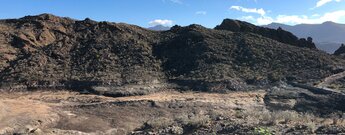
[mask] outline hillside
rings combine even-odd
[[[119,24],[104,22],[96,22],[89,19],[78,21],[66,18],[60,18],[52,15],[45,14],[38,16],[30,16],[15,20],[1,20],[2,27],[1,34],[4,40],[0,41],[5,43],[2,52],[4,57],[2,62],[4,66],[1,67],[1,79],[2,84],[8,83],[9,85],[17,83],[24,84],[29,87],[44,86],[63,86],[72,83],[106,83],[110,85],[121,85],[129,83],[146,83],[159,80],[164,77],[160,69],[159,61],[154,58],[151,54],[152,48],[156,34],[139,27],[125,24]]]
[[[186,27],[174,26],[171,30],[162,32],[153,31],[132,25],[106,22],[98,22],[87,19],[81,21],[68,18],[64,18],[46,14],[35,16],[29,16],[18,19],[0,20],[1,62],[0,73],[1,85],[2,89],[51,88],[61,88],[82,89],[81,86],[88,88],[95,86],[103,86],[95,90],[111,92],[118,91],[117,87],[129,86],[138,91],[144,91],[143,87],[154,88],[176,83],[179,88],[221,92],[231,90],[243,90],[248,89],[248,85],[261,86],[269,85],[278,81],[299,81],[307,83],[312,83],[332,74],[342,71],[345,61],[317,50],[306,47],[286,44],[277,41],[251,32],[237,32],[210,29],[197,25],[191,25]]]

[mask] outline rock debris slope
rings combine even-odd
[[[179,87],[189,89],[212,91],[245,90],[248,85],[263,86],[282,80],[309,82],[316,82],[323,78],[342,71],[344,60],[317,50],[306,42],[301,45],[295,45],[296,40],[285,39],[266,36],[254,31],[234,31],[209,29],[198,25],[192,25],[184,27],[175,26],[168,31],[158,32],[145,29],[137,26],[119,23],[99,22],[87,19],[81,21],[68,18],[63,18],[48,14],[44,14],[36,16],[29,16],[18,19],[0,20],[0,27],[0,71],[1,89],[54,88],[80,88],[80,86],[106,86],[105,91],[117,91],[116,87],[135,85],[139,89],[156,84],[175,84]],[[233,24],[221,24],[225,27],[232,27]],[[274,30],[267,29],[268,34]],[[243,22],[236,22],[242,24]]]

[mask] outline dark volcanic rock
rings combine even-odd
[[[236,33],[228,31],[222,31],[207,29],[198,25],[193,25],[186,27],[175,26],[169,31],[164,33],[170,36],[165,40],[161,41],[160,44],[155,47],[154,51],[158,58],[162,60],[164,71],[177,80],[181,80],[185,79],[197,81],[201,83],[220,82],[228,80],[232,80],[232,84],[240,84],[236,86],[243,84],[252,84],[259,85],[287,79],[300,80],[304,80],[307,78],[320,79],[327,74],[333,74],[328,71],[334,72],[326,65],[333,65],[329,63],[335,57],[313,49],[303,48],[288,45],[251,33]],[[230,86],[222,84],[218,87],[221,89]]]
[[[340,67],[344,65],[344,60],[313,49],[291,46],[251,32],[236,32],[208,29],[198,25],[192,25],[185,27],[175,26],[168,31],[160,32],[148,30],[140,27],[126,24],[105,22],[97,22],[87,18],[81,21],[68,18],[62,18],[47,14],[36,16],[28,16],[20,19],[0,20],[0,78],[2,88],[40,88],[44,87],[55,88],[69,88],[88,89],[100,87],[113,92],[105,92],[111,95],[131,95],[119,88],[130,89],[135,93],[143,94],[146,92],[138,92],[153,87],[167,86],[161,84],[172,83],[183,88],[207,91],[224,92],[231,90],[242,90],[247,89],[248,84],[257,85],[266,85],[281,80],[295,80],[309,82],[317,81],[332,74]],[[294,41],[283,36],[275,40],[286,41]],[[104,93],[97,88],[96,93]]]
[[[345,46],[343,43],[340,47],[340,48],[337,49],[334,53],[334,55],[345,55]]]
[[[310,48],[316,49],[316,45],[312,42],[312,38],[309,37],[308,40],[304,39],[300,39],[291,33],[280,28],[276,29],[278,30],[263,27],[259,27],[249,23],[237,20],[225,19],[221,24],[215,27],[216,30],[227,30],[235,32],[248,32],[258,34],[263,36],[269,38],[276,40],[280,42],[296,46]]]
[[[80,21],[56,17],[44,14],[39,16],[29,17],[25,17],[21,19],[8,21],[2,21],[1,24],[11,29],[8,34],[12,36],[12,40],[8,45],[9,47],[13,46],[18,50],[16,53],[17,58],[10,62],[1,73],[1,83],[22,83],[34,87],[44,85],[66,85],[71,83],[76,84],[100,84],[113,85],[157,83],[164,78],[164,74],[160,70],[160,62],[152,56],[152,44],[158,39],[157,34],[136,26],[132,26],[125,24],[119,24],[104,22],[97,22],[87,19]],[[32,26],[32,24],[39,24],[39,27]]]

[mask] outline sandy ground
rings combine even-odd
[[[116,98],[94,95],[80,94],[76,92],[66,91],[46,91],[24,92],[0,93],[0,134],[26,133],[41,134],[127,134],[132,131],[141,127],[145,121],[157,117],[161,115],[166,116],[175,116],[182,112],[188,113],[189,111],[213,109],[211,107],[231,109],[242,107],[259,106],[263,104],[264,91],[246,92],[238,92],[223,94],[185,92],[181,93],[173,90],[166,91],[143,96],[121,97]]]

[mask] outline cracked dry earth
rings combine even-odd
[[[44,91],[22,92],[2,92],[0,95],[0,134],[97,134],[155,134],[152,132],[144,132],[148,125],[155,129],[153,126],[158,124],[159,128],[168,128],[161,126],[172,121],[176,123],[186,123],[193,127],[193,121],[196,127],[200,122],[200,127],[204,127],[210,123],[209,119],[214,116],[217,119],[225,119],[217,115],[222,114],[230,116],[235,114],[237,110],[256,107],[262,107],[264,104],[263,99],[265,91],[245,92],[236,92],[225,94],[202,93],[190,92],[178,92],[171,89],[166,91],[142,96],[120,97],[116,98],[87,94],[81,94],[77,92],[65,91]],[[193,129],[187,126],[174,126],[175,130],[170,128],[171,131],[166,131],[174,134],[187,134],[195,132]],[[156,123],[151,120],[157,120],[164,123]]]

